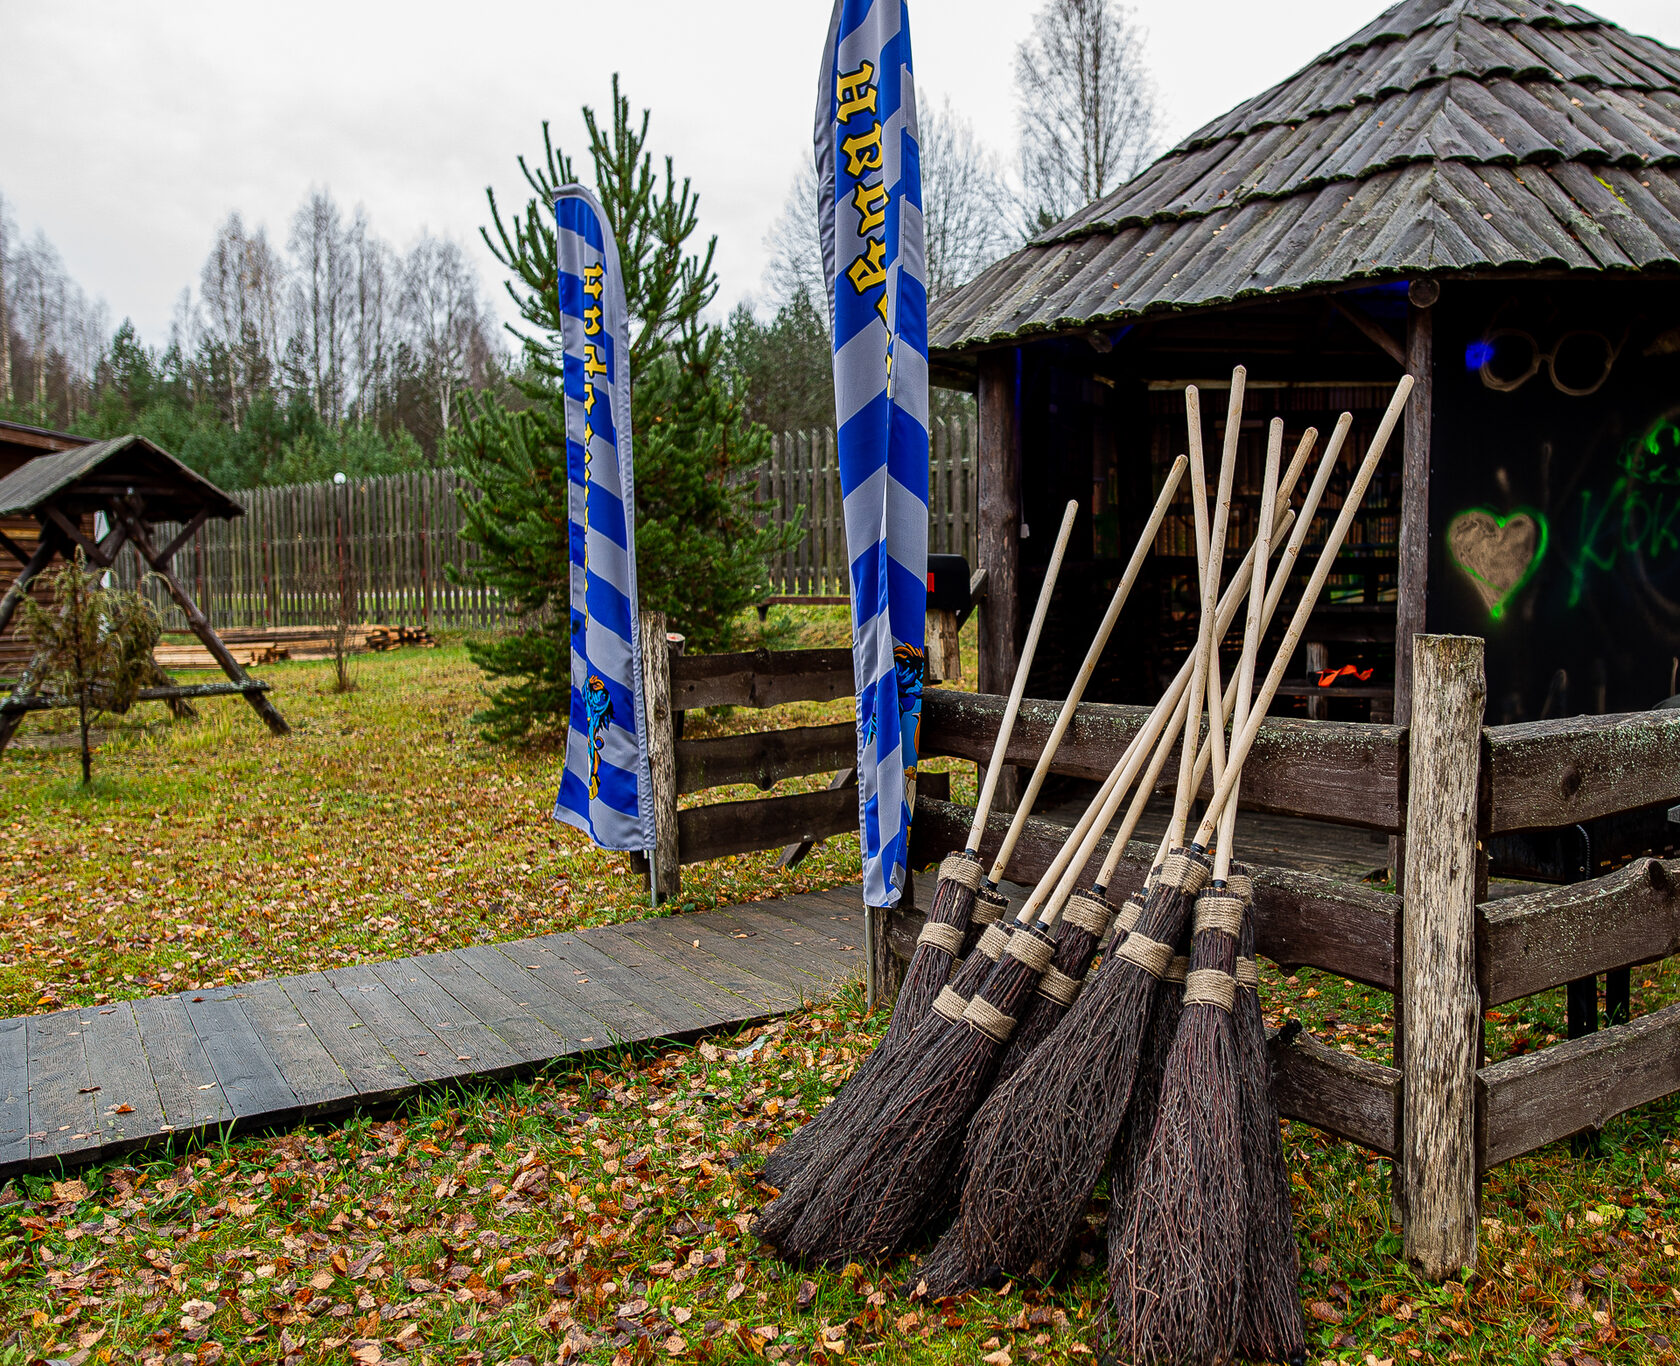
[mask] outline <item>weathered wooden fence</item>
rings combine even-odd
[[[494,591],[453,580],[448,572],[474,563],[477,547],[461,538],[460,478],[451,470],[435,470],[243,491],[232,495],[246,509],[243,518],[206,524],[174,557],[173,570],[194,592],[216,628],[319,625],[336,619],[342,594],[354,597],[356,620],[428,627],[489,628],[510,615]],[[842,597],[847,591],[847,558],[833,430],[779,435],[758,478],[758,497],[772,506],[766,517],[777,526],[803,517],[804,536],[771,565],[772,594],[777,598]],[[965,418],[933,423],[930,463],[930,551],[977,557],[973,425]],[[169,630],[185,629],[178,608],[154,585],[153,598]],[[139,569],[131,556],[123,556],[113,572],[125,587],[134,587]],[[159,525],[162,541],[173,539],[178,527]]]
[[[787,597],[844,596],[849,589],[840,482],[833,429],[823,431],[788,433],[774,438],[771,458],[759,473],[759,501],[772,504],[771,521],[783,525],[803,508],[805,535],[771,565],[772,592]],[[929,552],[964,555],[972,566],[978,561],[974,423],[966,418],[934,420],[930,433]]]
[[[479,585],[454,582],[447,570],[472,564],[477,547],[462,538],[463,514],[457,497],[458,475],[446,469],[385,476],[248,490],[231,495],[246,509],[244,517],[206,524],[174,557],[173,571],[192,591],[216,628],[315,625],[336,620],[343,594],[354,595],[356,620],[429,627],[488,627],[507,618],[498,594]],[[154,600],[169,630],[186,627],[177,608],[153,585]],[[122,556],[113,571],[124,586],[133,587],[139,570],[132,556]],[[168,543],[178,528],[160,524],[159,543]]]
[[[1407,1253],[1429,1275],[1446,1276],[1475,1263],[1480,1185],[1487,1169],[1680,1090],[1680,1004],[1617,1022],[1537,1051],[1488,1063],[1482,1054],[1484,1013],[1522,997],[1680,953],[1680,861],[1638,855],[1668,845],[1663,804],[1680,801],[1680,712],[1658,712],[1483,727],[1481,641],[1418,636],[1414,658],[1414,715],[1411,727],[1283,719],[1267,722],[1245,767],[1242,801],[1249,808],[1391,833],[1405,846],[1403,896],[1308,872],[1256,868],[1257,949],[1279,965],[1315,967],[1394,995],[1394,1066],[1358,1057],[1291,1030],[1273,1037],[1274,1085],[1280,1112],[1393,1159]],[[671,795],[672,847],[681,863],[856,829],[855,795],[836,789],[676,811]],[[851,662],[843,650],[673,659],[670,692],[676,709],[724,703],[756,706],[850,694]],[[674,744],[670,782],[678,792],[840,770],[852,760],[848,723]],[[1590,880],[1489,901],[1489,852],[1556,829],[1622,830],[1625,848],[1601,842]],[[986,761],[1004,709],[1003,697],[931,689],[923,699],[923,755]],[[1146,717],[1146,707],[1082,704],[1051,771],[1090,780],[1106,776]],[[924,869],[964,842],[973,810],[918,794],[911,862]],[[1066,838],[1063,826],[1032,818],[1007,871],[1017,882],[1036,882]],[[1034,763],[1055,721],[1057,703],[1025,702],[1006,757],[1014,764]],[[1117,901],[1141,885],[1152,851],[1138,845],[1108,889]],[[887,918],[881,937],[903,955],[913,946],[921,918],[914,910]],[[1009,818],[993,815],[980,854],[994,857]],[[1492,871],[1531,876],[1534,869],[1493,864]]]

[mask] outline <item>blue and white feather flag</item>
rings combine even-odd
[[[895,906],[905,885],[924,672],[928,507],[928,405],[927,310],[918,136],[907,7],[903,0],[836,0],[820,76],[815,135],[821,238],[832,326],[839,462],[851,583],[858,720],[858,766],[866,907]]]
[[[654,820],[642,678],[636,575],[628,313],[618,252],[608,220],[596,196],[579,185],[556,190],[558,289],[563,332],[570,538],[571,707],[564,774],[554,810],[555,818],[584,830],[598,846],[615,850],[651,850],[654,846]]]

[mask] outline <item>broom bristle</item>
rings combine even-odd
[[[1188,956],[1176,956],[1164,976],[1164,983],[1142,1047],[1129,1112],[1117,1138],[1109,1168],[1111,1202],[1108,1235],[1111,1251],[1123,1232],[1130,1195],[1136,1186],[1160,1106],[1161,1091],[1167,1063],[1183,1015],[1183,993],[1188,965]]]
[[[881,1106],[873,1123],[836,1165],[783,1250],[825,1264],[843,1263],[861,1256],[885,1256],[902,1249],[941,1217],[952,1190],[950,1176],[961,1150],[962,1135],[976,1104],[987,1090],[1014,1023],[1014,1015],[1054,956],[1050,938],[1036,931],[1017,930],[1004,957],[964,1013],[962,1024],[952,1027],[926,1051]]]
[[[902,994],[887,1034],[825,1107],[787,1139],[766,1159],[758,1179],[782,1192],[788,1190],[808,1161],[818,1152],[831,1126],[846,1126],[850,1117],[866,1110],[874,1098],[870,1080],[879,1066],[905,1046],[929,1016],[929,1009],[939,996],[937,989],[926,1007],[920,1009],[910,1027],[895,1034],[901,1019],[908,1021],[910,1012],[904,1007]],[[962,968],[950,985],[967,999],[978,989],[1007,941],[1006,924],[992,936],[990,956],[971,952],[963,961],[974,965],[965,978]],[[970,900],[971,904],[1002,899],[982,888]],[[942,897],[936,890],[934,906],[939,907]]]
[[[1179,851],[1169,857],[1151,888],[1137,925],[1038,1049],[1032,1066],[1021,1068],[980,1107],[969,1127],[958,1225],[969,1267],[981,1280],[994,1273],[1053,1275],[1100,1176],[1129,1103],[1139,1050],[1161,979],[1185,924],[1193,895],[1206,881],[1211,869],[1201,853]]]
[[[1105,932],[1118,915],[1123,930],[1129,930],[1142,906],[1142,898],[1136,895],[1120,910],[1094,891],[1071,898],[1056,933],[1056,959],[1023,1008],[1020,1021],[1000,1062],[995,1085],[1002,1085],[1029,1059],[1036,1048],[1057,1026],[1084,986],[1093,958]]]
[[[948,987],[940,993],[921,1025],[905,1042],[891,1049],[880,1045],[869,1058],[867,1075],[856,1076],[825,1108],[777,1150],[777,1155],[797,1138],[801,1145],[783,1183],[772,1182],[781,1193],[762,1209],[752,1231],[765,1242],[782,1248],[836,1163],[872,1128],[875,1114],[896,1085],[930,1046],[959,1021],[963,1010],[993,972],[1011,938],[1010,925],[996,923],[960,967]]]
[[[1239,948],[1237,1000],[1234,1015],[1240,1084],[1240,1108],[1244,1166],[1249,1198],[1240,1354],[1251,1361],[1300,1363],[1307,1356],[1300,1290],[1299,1256],[1290,1195],[1290,1181],[1274,1097],[1264,1017],[1259,999],[1251,876],[1234,870],[1227,886],[1246,902]]]
[[[1232,1005],[1241,902],[1219,887],[1200,897],[1182,1020],[1167,1062],[1158,1114],[1123,1218],[1124,1232],[1111,1247],[1107,1356],[1137,1366],[1221,1366],[1233,1357],[1239,1329],[1246,1248],[1244,1225],[1246,1202]]]
[[[961,952],[984,871],[980,863],[964,854],[951,854],[942,863],[934,897],[897,997],[884,1043],[896,1046],[909,1037],[925,1016],[950,976],[952,967]]]

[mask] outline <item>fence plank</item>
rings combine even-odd
[[[854,723],[844,722],[826,726],[803,727],[699,740],[685,740],[676,742],[676,791],[682,794],[720,786],[750,782],[767,791],[783,778],[838,771],[856,763],[857,733]]]
[[[762,651],[731,654],[680,656],[672,659],[673,708],[683,710],[722,705],[768,707],[791,701],[825,701],[851,695],[854,685],[851,652],[844,648],[778,652]]]
[[[1559,1139],[1605,1125],[1610,1119],[1641,1104],[1680,1091],[1680,1005],[1672,1005],[1623,1024],[1479,1069],[1477,1081],[1484,1164],[1491,1167]]]
[[[689,808],[678,812],[679,856],[684,864],[730,854],[777,848],[802,841],[821,839],[858,830],[858,796],[854,789],[843,788]]]

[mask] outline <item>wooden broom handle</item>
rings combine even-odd
[[[1352,420],[1351,415],[1344,412],[1336,427],[1312,482],[1297,513],[1285,513],[1275,519],[1273,540],[1288,535],[1284,550],[1279,555],[1266,596],[1258,639],[1269,629],[1318,508],[1328,480],[1335,467]],[[1278,501],[1286,504],[1317,435],[1310,427],[1304,434],[1295,457],[1279,486]],[[1198,753],[1190,790],[1198,792],[1210,766],[1211,742],[1204,740]],[[1159,775],[1158,767],[1153,778],[1147,779],[1147,789],[1141,801],[1135,802],[1122,833],[1128,842]],[[1226,688],[1221,715],[1228,719],[1232,716],[1239,682],[1234,678]],[[1222,601],[1219,627],[1221,640],[1227,632],[1235,610]],[[1255,548],[1251,546],[1243,571],[1245,576],[1252,564]],[[1294,533],[1289,535],[1288,518],[1294,518]],[[1163,858],[1171,844],[1163,843]],[[1246,577],[1242,579],[1244,592],[1249,581]]]
[[[1202,848],[1213,835],[1225,803],[1229,800],[1248,755],[1337,556],[1415,382],[1408,373],[1398,385],[1327,540],[1242,732],[1234,741],[1223,781],[1217,787],[1193,842]]]
[[[1274,418],[1270,428],[1261,494],[1261,505],[1258,523],[1260,543],[1257,548],[1248,605],[1242,654],[1237,678],[1232,727],[1233,738],[1243,729],[1250,710],[1259,639],[1265,623],[1266,573],[1271,550],[1272,526],[1285,426],[1281,418]],[[1222,884],[1228,876],[1237,815],[1239,786],[1233,786],[1219,829],[1213,880]],[[1223,780],[1224,754],[1217,751],[1215,757],[1217,780]],[[1222,735],[1224,723],[1222,715],[1217,728]]]
[[[1127,822],[1111,844],[1110,851],[1093,885],[1099,892],[1106,889],[1177,738],[1188,714],[1187,690],[1194,661],[1188,658],[1124,754],[1116,770],[1125,769],[1118,791],[1111,792],[1101,823],[1074,869],[1082,871],[1137,777],[1146,757],[1154,754],[1136,791],[1132,810],[1128,813]],[[1220,601],[1214,628],[1218,638],[1223,638],[1244,598],[1254,565],[1254,553],[1251,547]],[[1286,534],[1295,515],[1288,510],[1276,521],[1277,534]],[[1071,895],[1075,884],[1066,880],[1056,890],[1061,903]]]
[[[973,857],[977,851],[999,780],[1004,758],[1023,696],[1029,671],[1078,509],[1077,501],[1069,500],[1020,657],[989,765],[983,783],[965,849],[968,856]]]
[[[1079,671],[1039,757],[987,879],[993,887],[1001,879],[1031,813],[1073,716],[1143,565],[1148,556],[1187,466],[1187,457],[1179,456],[1174,462],[1105,614],[1097,629]]]
[[[1246,369],[1239,365],[1232,372],[1218,495],[1212,529],[1207,524],[1205,466],[1201,486],[1194,489],[1198,549],[1202,552],[1201,607],[1196,660],[1191,675],[1189,717],[1199,717],[1205,700],[1207,680],[1207,651],[1218,647],[1212,629],[1219,593],[1224,537],[1246,379]],[[1169,830],[1174,843],[1181,841],[1194,793],[1188,786],[1200,726],[1186,724],[1178,787]],[[1193,481],[1202,462],[1202,438],[1199,389],[1191,384],[1185,392]]]
[[[1083,813],[1030,893],[1017,915],[1017,924],[1029,925],[1053,888],[1059,890],[1063,881],[1070,877],[1075,879],[1089,857],[1085,848],[1101,835],[1101,827],[1097,823],[1115,786],[1121,779],[1123,761],[1113,769]],[[1084,853],[1084,860],[1074,863],[1077,853]]]

